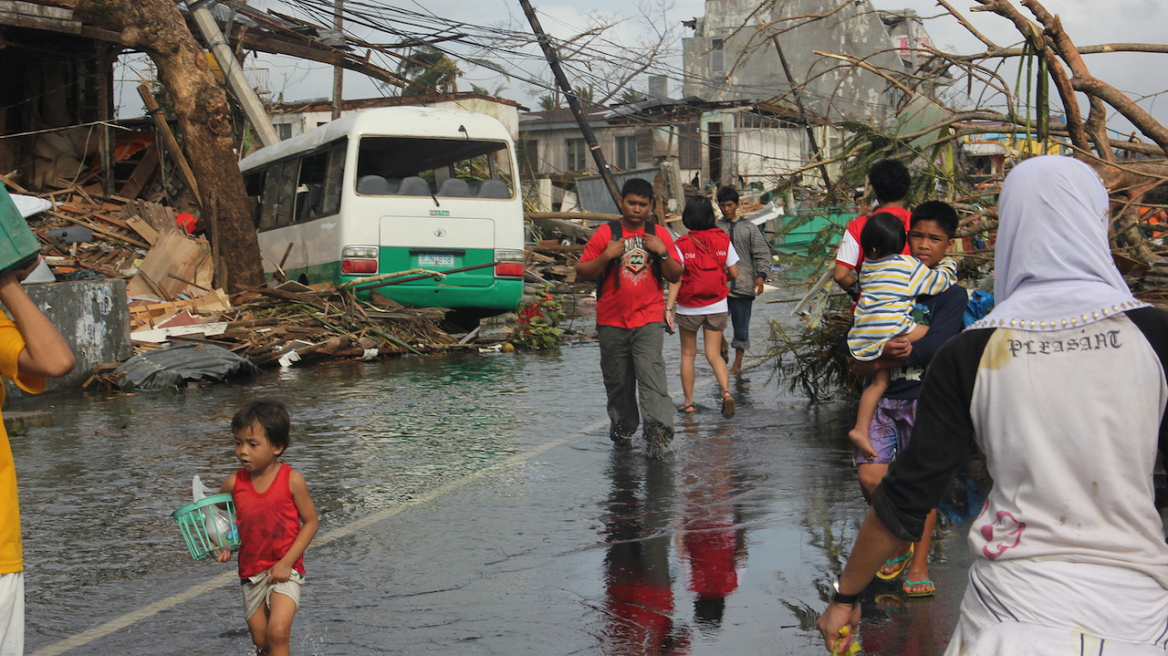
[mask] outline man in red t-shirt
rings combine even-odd
[[[860,235],[869,216],[878,212],[888,212],[903,220],[906,235],[910,228],[910,212],[904,208],[904,200],[911,182],[909,171],[899,160],[880,160],[872,166],[868,174],[868,184],[878,203],[869,214],[859,216],[849,222],[841,239],[833,273],[834,280],[855,299],[859,296],[858,279],[864,256],[860,243]],[[907,242],[903,254],[910,254]]]
[[[576,267],[577,281],[601,280],[597,293],[597,331],[601,354],[601,368],[608,398],[607,407],[610,420],[610,439],[619,444],[627,446],[639,423],[643,423],[643,434],[651,455],[658,455],[666,449],[673,436],[673,406],[667,391],[667,378],[662,354],[665,306],[662,281],[678,282],[683,270],[680,256],[667,229],[657,226],[647,232],[646,223],[653,210],[653,189],[651,183],[635,177],[624,184],[621,194],[620,238],[615,240],[612,228],[606,224],[597,229],[588,243]],[[638,387],[640,400],[638,414]]]

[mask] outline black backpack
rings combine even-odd
[[[595,296],[599,301],[607,277],[617,265],[617,260],[609,262],[597,279],[597,287]],[[611,240],[615,241],[622,238],[623,230],[620,220],[616,219],[608,223],[612,235]],[[659,258],[653,257],[651,265],[659,285],[663,288],[662,281],[661,262]],[[645,235],[656,235],[656,224],[652,222],[645,222]],[[616,288],[620,287],[620,277],[618,274],[613,282]]]

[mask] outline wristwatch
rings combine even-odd
[[[845,594],[839,591],[839,580],[837,579],[833,584],[834,591],[831,600],[832,603],[836,603],[848,605],[854,607],[859,604],[861,595],[861,593],[851,594]]]
[[[670,258],[668,250],[666,250],[656,256],[662,261],[666,261]]]

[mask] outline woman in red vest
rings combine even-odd
[[[716,219],[710,199],[696,196],[687,203],[682,215],[683,223],[690,232],[675,242],[684,257],[682,278],[679,283],[670,286],[667,304],[666,320],[671,329],[679,329],[681,341],[681,377],[684,395],[681,413],[695,412],[693,397],[698,330],[703,329],[706,357],[721,388],[723,417],[733,417],[736,405],[728,387],[728,373],[725,360],[721,356],[723,333],[728,324],[728,280],[737,277],[737,263],[739,259],[726,232],[716,227]]]

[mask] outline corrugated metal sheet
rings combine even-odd
[[[598,176],[577,179],[577,192],[579,206],[584,210],[590,212],[616,214],[620,213],[603,179]],[[614,175],[618,189],[630,178],[643,178],[651,184],[660,173],[657,168],[646,168],[616,173]]]

